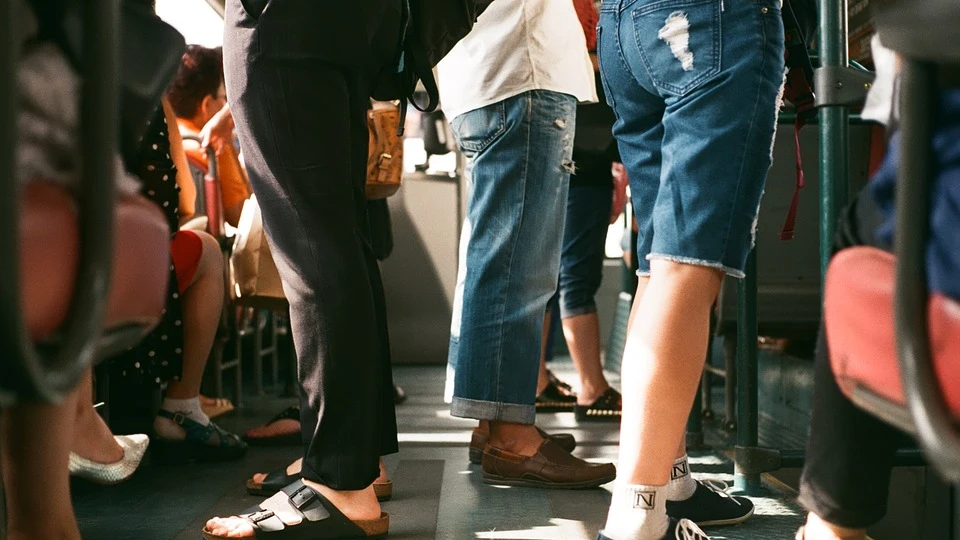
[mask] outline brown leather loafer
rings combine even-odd
[[[469,461],[473,464],[482,464],[483,451],[488,441],[489,435],[480,431],[478,428],[474,428],[469,448]],[[576,447],[576,441],[573,435],[565,433],[552,434],[548,434],[541,429],[537,428],[541,436],[545,439],[550,439],[557,443],[561,448],[568,452],[572,452]]]
[[[489,445],[485,447],[482,460],[484,482],[489,484],[559,489],[578,489],[593,488],[614,480],[616,476],[616,469],[612,463],[598,464],[589,463],[573,456],[550,439],[545,439],[534,456],[522,456]]]

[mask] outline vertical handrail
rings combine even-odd
[[[745,278],[738,280],[738,310],[737,381],[737,447],[749,450],[758,448],[759,442],[759,413],[758,358],[757,341],[758,337],[757,282],[757,251],[755,247],[748,256],[745,271]],[[739,492],[754,493],[762,488],[760,473],[756,471],[753,463],[742,463],[738,455],[734,478],[735,487]]]
[[[826,271],[830,260],[837,219],[848,198],[849,142],[849,112],[845,105],[825,105],[820,108],[819,116],[820,162],[820,246],[821,284],[825,283]],[[822,68],[849,67],[847,4],[846,0],[822,0],[820,7],[820,60]]]
[[[0,396],[0,402],[21,399],[55,402],[71,390],[94,357],[97,339],[102,329],[112,268],[114,184],[119,122],[119,0],[85,0],[83,4],[84,27],[82,81],[80,108],[81,130],[78,134],[82,159],[79,193],[79,267],[69,314],[62,328],[63,340],[54,352],[40,354],[29,338],[20,303],[18,235],[9,231],[18,231],[20,190],[15,174],[16,106],[15,68],[19,46],[12,2],[2,2],[4,8],[2,28],[3,81],[12,83],[0,90],[1,169],[6,175],[0,187],[0,226],[7,234],[0,235],[0,274],[6,277],[0,281],[0,322],[8,330],[0,334],[0,346],[5,362],[0,374],[16,382],[17,395]]]
[[[903,67],[901,83],[901,160],[898,173],[896,211],[895,251],[897,258],[895,301],[895,326],[899,363],[906,399],[919,440],[929,461],[951,482],[960,481],[960,437],[943,398],[934,370],[929,340],[927,315],[928,301],[925,258],[930,218],[930,182],[935,172],[932,143],[938,99],[935,68],[932,64],[906,60]]]

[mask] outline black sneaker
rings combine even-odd
[[[704,481],[698,481],[695,493],[689,498],[683,501],[666,501],[667,514],[673,518],[690,520],[701,526],[708,526],[731,525],[742,523],[751,517],[754,512],[754,504],[747,497],[732,496],[727,493],[728,488],[725,483],[708,480]]]
[[[689,520],[685,519],[678,520],[671,517],[666,534],[659,540],[711,540],[696,524]],[[598,534],[597,540],[616,540],[605,536],[602,532]]]

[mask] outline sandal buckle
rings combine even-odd
[[[266,520],[271,518],[276,514],[270,510],[262,510],[247,516],[248,520],[255,524]]]
[[[171,420],[175,423],[182,426],[184,423],[186,419],[186,417],[182,414],[178,412],[173,412]]]
[[[311,503],[316,499],[316,493],[308,486],[304,485],[292,495],[289,498],[292,505],[299,510]]]

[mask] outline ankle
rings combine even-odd
[[[815,514],[810,513],[806,522],[804,530],[804,540],[863,540],[867,537],[865,529],[854,529],[842,527],[828,522],[824,520]]]
[[[544,439],[534,425],[520,424],[501,422],[490,422],[488,444],[497,448],[516,454],[527,456],[533,456],[538,450]]]
[[[581,386],[580,390],[577,394],[578,404],[583,405],[591,405],[605,393],[611,386],[605,381],[598,383],[594,383],[587,381],[581,381]]]
[[[381,508],[373,488],[372,484],[363,490],[336,490],[324,485],[304,479],[304,483],[318,492],[326,498],[349,519],[354,521],[378,519],[381,515]]]

